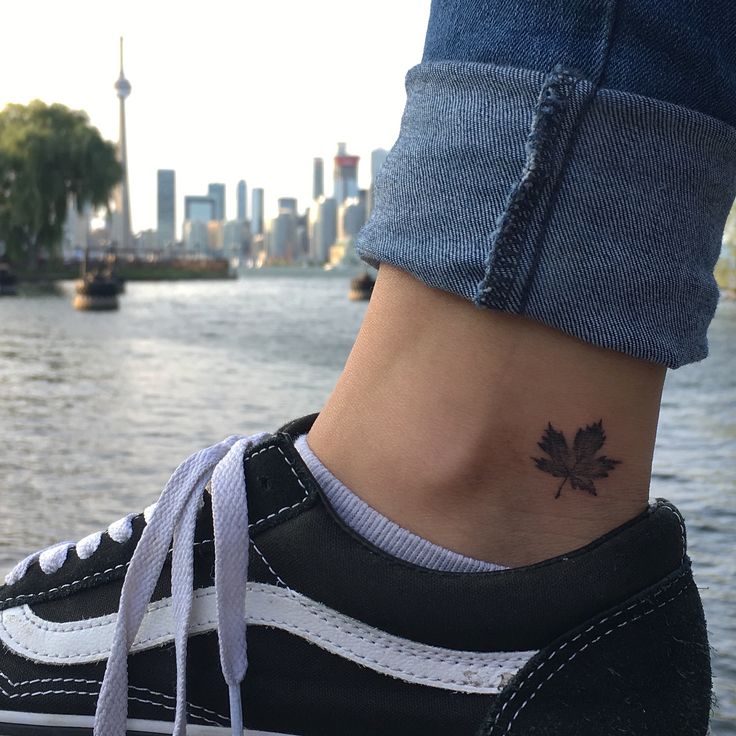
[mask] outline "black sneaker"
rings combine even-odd
[[[249,441],[233,439],[191,458],[176,471],[155,508],[115,523],[104,533],[34,555],[19,566],[0,591],[0,736],[73,736],[172,733],[178,711],[178,733],[203,736],[241,733],[241,701],[247,734],[318,736],[615,736],[704,736],[709,716],[711,679],[703,611],[686,556],[684,524],[676,508],[664,501],[583,549],[528,567],[488,573],[447,573],[421,568],[391,557],[342,526],[291,443],[314,421],[311,416]],[[209,494],[203,489],[216,463]]]

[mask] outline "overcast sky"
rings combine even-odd
[[[420,60],[430,0],[213,0],[201,3],[191,0],[27,0],[3,3],[0,30],[0,105],[39,99],[85,110],[106,139],[118,140],[118,104],[113,85],[118,75],[118,37],[125,36],[125,72],[133,88],[126,104],[133,229],[156,227],[156,169],[173,168],[177,173],[177,226],[181,226],[183,195],[205,193],[209,181],[226,183],[228,216],[235,216],[235,182],[244,177],[249,187],[264,186],[268,211],[273,211],[277,196],[297,196],[303,209],[311,192],[311,164],[313,156],[333,157],[337,141],[347,141],[349,152],[361,155],[361,186],[367,185],[370,150],[380,147],[390,148],[396,138],[405,99],[404,74]],[[326,160],[327,186],[331,192],[331,162]]]

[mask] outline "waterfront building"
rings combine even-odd
[[[184,200],[185,210],[185,221],[208,222],[215,219],[216,207],[216,203],[210,196],[187,195]]]
[[[309,253],[310,249],[309,242],[309,211],[308,209],[302,214],[297,216],[297,232],[296,237],[297,241],[297,245],[295,258],[301,263],[309,259]]]
[[[278,209],[279,212],[288,212],[296,216],[297,216],[298,212],[298,203],[296,198],[286,197],[277,199]]]
[[[175,170],[159,169],[157,173],[157,213],[158,247],[162,249],[174,244],[176,240],[175,197]]]
[[[215,207],[214,216],[212,219],[219,221],[225,220],[226,216],[226,206],[225,199],[226,193],[225,184],[219,183],[210,183],[208,186],[208,192],[207,196],[213,200]]]
[[[132,88],[130,83],[125,77],[123,67],[123,40],[121,36],[120,41],[120,71],[118,79],[114,85],[119,99],[119,138],[117,151],[122,170],[122,176],[120,182],[115,189],[113,197],[115,209],[112,218],[111,229],[112,241],[116,246],[125,250],[131,249],[133,245],[132,238],[129,185],[125,108],[125,101],[130,94]]]
[[[252,225],[251,227],[253,235],[264,235],[264,190],[261,188],[254,188],[252,191]]]
[[[347,200],[339,207],[338,214],[338,241],[343,241],[355,237],[366,222],[366,198],[355,197]]]
[[[371,186],[375,183],[377,175],[385,162],[389,154],[389,151],[385,149],[380,148],[372,151],[371,154]]]
[[[294,261],[298,253],[297,215],[287,210],[282,210],[271,222],[270,232],[268,242],[268,255],[270,261],[278,263],[290,263]]]
[[[249,229],[246,221],[243,221],[239,220],[231,220],[224,223],[222,231],[222,248],[224,256],[230,258],[238,258],[243,255],[247,248],[249,240]]]
[[[198,220],[185,220],[182,232],[182,238],[184,247],[188,252],[205,254],[209,248],[209,242],[208,221]]]
[[[147,229],[138,233],[134,238],[136,251],[140,254],[149,254],[158,251],[160,247],[159,233],[155,230],[151,229]]]
[[[324,196],[324,159],[317,157],[313,161],[313,186],[312,199],[316,201],[317,200]]]
[[[323,264],[328,260],[330,249],[335,243],[337,239],[337,201],[333,198],[327,198],[323,196],[310,207],[310,233],[309,252],[310,260],[316,263]]]
[[[371,181],[368,194],[367,211],[367,215],[370,215],[374,207],[375,195],[375,187],[376,179],[390,152],[385,149],[380,148],[372,151],[371,156]]]
[[[338,150],[334,160],[334,197],[339,205],[343,204],[346,199],[358,196],[358,186],[357,182],[359,157],[348,154],[346,148],[346,144],[342,142],[338,144]]]
[[[247,219],[247,186],[245,180],[240,180],[237,185],[237,220],[244,223]]]
[[[352,237],[338,241],[335,245],[331,246],[328,259],[328,263],[335,267],[354,267],[360,265],[361,261],[355,249],[355,239]]]
[[[212,220],[207,223],[207,252],[212,255],[222,256],[223,244],[223,230],[224,232],[223,222],[219,220]]]

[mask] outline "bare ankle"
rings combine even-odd
[[[664,368],[591,346],[526,319],[478,309],[459,298],[430,289],[397,270],[382,268],[366,320],[339,384],[309,435],[310,446],[339,479],[375,508],[417,534],[466,555],[506,565],[528,564],[581,546],[640,512],[645,507]]]

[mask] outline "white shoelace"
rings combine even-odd
[[[144,512],[147,524],[132,556],[122,588],[112,646],[96,708],[94,736],[126,736],[128,693],[127,658],[153,593],[173,540],[171,584],[175,625],[176,679],[176,706],[173,736],[185,736],[187,715],[186,686],[187,642],[193,597],[193,549],[196,520],[205,488],[210,479],[215,551],[215,585],[221,670],[229,689],[231,729],[233,736],[243,736],[243,723],[240,689],[247,667],[245,603],[249,545],[248,520],[243,454],[266,434],[247,437],[234,435],[189,457],[173,473],[156,504]],[[95,552],[101,541],[101,532],[84,538],[77,543],[65,542],[33,554],[17,565],[5,579],[8,584],[17,583],[36,559],[44,573],[51,574],[62,566],[71,547],[75,547],[80,558],[85,559]],[[115,541],[124,542],[132,536],[131,515],[109,526],[108,533]]]

